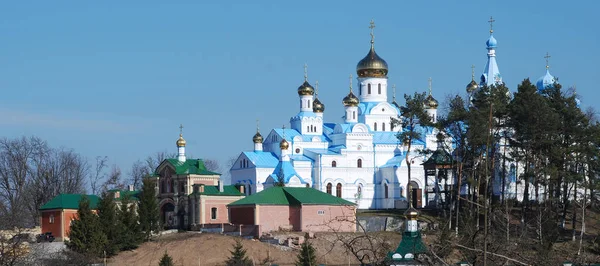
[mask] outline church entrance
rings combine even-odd
[[[410,184],[412,190],[411,193],[411,202],[413,207],[417,208],[421,208],[422,206],[422,189],[420,189],[418,184],[414,181],[411,181]]]
[[[161,207],[161,222],[163,225],[165,229],[173,228],[175,225],[175,218],[174,206],[172,203],[168,202]]]

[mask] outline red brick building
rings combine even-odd
[[[234,202],[228,205],[229,210],[230,224],[259,225],[259,236],[270,231],[287,230],[311,232],[333,231],[344,232],[356,232],[356,204],[312,188],[298,187],[272,187]]]
[[[77,212],[80,200],[84,195],[80,194],[60,194],[45,204],[40,209],[41,213],[40,224],[42,233],[51,232],[57,241],[68,240],[68,236],[70,231],[71,221],[77,218]],[[90,209],[95,210],[100,197],[93,195],[85,195],[90,200]]]

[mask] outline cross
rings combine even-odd
[[[183,126],[181,123],[179,129],[180,127],[180,136],[182,133]]]
[[[319,82],[317,81],[319,80],[315,81],[315,96],[318,96],[318,88]]]
[[[549,58],[551,57],[548,52],[547,52],[545,56],[544,57],[546,60],[546,69],[550,68],[549,67]]]
[[[283,134],[282,138],[283,136],[283,140],[285,140],[285,123],[282,127],[282,132],[283,130],[282,136]]]
[[[471,66],[472,72],[472,78],[474,81],[474,72],[475,66],[473,65]]]
[[[394,83],[392,87],[393,89],[393,102],[395,102],[396,98],[396,86]]]
[[[429,77],[428,81],[429,91],[430,96],[432,92],[432,79],[433,78]]]
[[[374,28],[376,27],[373,18],[370,22],[370,26],[369,27],[371,30],[370,34],[371,36],[371,44],[375,43],[374,42]]]
[[[488,21],[490,24],[490,34],[494,33],[493,32],[493,22],[495,22],[495,21],[492,16],[491,16],[489,21]]]
[[[256,123],[257,127],[256,125],[257,131],[258,133],[259,131],[259,119],[256,119]]]
[[[307,65],[305,62],[304,67],[304,76],[306,82],[307,80]]]
[[[350,92],[352,92],[352,74],[350,74],[349,78],[350,88]]]

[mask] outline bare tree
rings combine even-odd
[[[122,189],[124,188],[124,184],[123,184],[121,179],[122,177],[122,173],[120,168],[115,164],[113,164],[109,173],[106,181],[103,185],[103,189],[101,190],[105,191],[113,189]]]
[[[154,172],[159,165],[166,159],[171,158],[175,158],[177,154],[173,153],[170,153],[166,151],[160,151],[158,152],[157,152],[153,155],[147,157],[145,161],[150,173]]]
[[[207,170],[220,173],[222,170],[221,165],[217,160],[213,159],[204,159],[204,164],[207,169]]]
[[[107,167],[108,158],[107,156],[101,157],[103,156],[97,156],[96,158],[96,162],[94,170],[94,173],[89,176],[90,181],[91,193],[93,194],[97,194],[99,189],[99,183],[103,180],[106,175],[103,170]]]
[[[135,162],[134,162],[129,173],[130,179],[131,184],[133,185],[135,189],[140,189],[142,185],[142,182],[143,178],[149,175],[154,171],[150,169],[149,169],[145,163],[139,160]]]

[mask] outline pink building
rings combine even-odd
[[[341,232],[356,232],[356,204],[312,188],[302,187],[272,187],[229,204],[229,220],[231,224],[254,225],[259,225],[259,231],[258,236],[271,231],[288,230],[310,232],[334,231]]]

